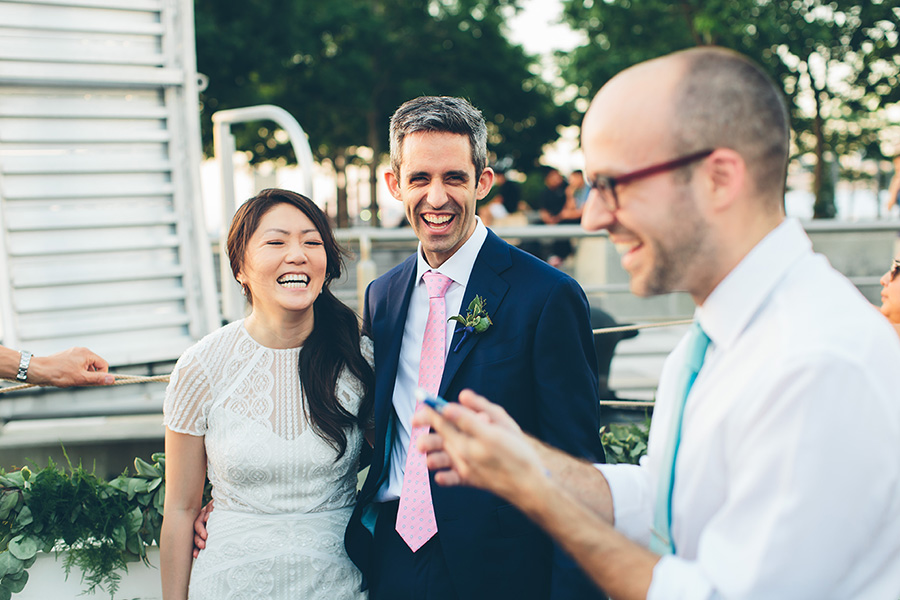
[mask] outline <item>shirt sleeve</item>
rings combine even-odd
[[[650,475],[644,466],[625,464],[596,464],[596,468],[600,470],[608,484],[612,495],[615,529],[630,539],[645,546],[649,545],[650,531],[649,525],[652,521],[655,485],[652,484]]]
[[[207,428],[207,418],[212,396],[210,383],[201,363],[195,354],[188,352],[177,362],[166,390],[164,405],[164,424],[172,431],[198,436],[205,435]]]
[[[887,407],[896,400],[863,365],[843,357],[805,357],[760,385],[757,401],[738,408],[729,420],[730,436],[725,452],[727,496],[721,507],[709,518],[700,535],[696,559],[666,556],[655,567],[647,600],[810,598],[847,598],[880,578],[879,572],[897,555],[897,519],[884,517],[897,512],[898,466],[896,409]],[[839,442],[843,440],[865,443],[864,459]]]

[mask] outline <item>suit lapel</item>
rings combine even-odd
[[[388,424],[383,429],[385,454],[383,459],[386,464],[390,451],[393,419],[392,414],[392,399],[406,319],[411,299],[416,269],[416,258],[414,254],[393,277],[389,283],[385,296],[380,299],[384,310],[384,318],[378,320],[373,332],[376,340],[385,341],[384,350],[376,369],[376,394],[375,401],[376,423]]]
[[[489,315],[493,315],[501,304],[509,288],[509,284],[500,274],[511,266],[509,246],[489,230],[488,235],[476,259],[465,291],[460,311],[464,316],[470,303],[477,294],[485,299],[486,309]],[[458,327],[452,339],[449,353],[444,368],[440,389],[440,393],[444,394],[465,359],[478,342],[491,333],[490,329],[481,334],[471,334],[461,343],[463,332]]]

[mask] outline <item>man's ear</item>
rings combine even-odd
[[[710,195],[712,209],[722,209],[730,206],[741,193],[745,186],[747,177],[746,164],[742,156],[737,152],[728,148],[718,148],[706,159],[703,171],[705,178],[704,183]]]
[[[385,181],[392,196],[397,200],[401,200],[400,193],[399,182],[395,174],[392,170],[387,170],[384,175]]]
[[[492,187],[494,178],[494,172],[490,167],[486,167],[482,172],[479,178],[476,190],[476,199],[479,200],[483,199],[490,191]]]

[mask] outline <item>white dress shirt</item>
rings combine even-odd
[[[677,554],[663,557],[654,568],[649,600],[728,598],[753,599],[897,599],[900,595],[900,340],[883,317],[821,256],[815,254],[799,223],[789,219],[764,238],[716,288],[695,314],[712,343],[686,404],[672,500],[672,532]],[[686,347],[683,339],[667,360],[661,376],[647,454],[640,465],[599,465],[612,490],[616,528],[634,540],[648,544],[660,464],[676,400],[674,389]]]
[[[397,419],[391,450],[390,472],[389,476],[376,495],[377,503],[398,499],[401,495],[407,452],[411,436],[411,422],[416,406],[414,393],[418,386],[418,376],[422,345],[429,307],[429,299],[423,276],[429,269],[449,277],[452,281],[445,295],[446,315],[451,316],[461,313],[461,306],[472,268],[487,236],[487,229],[476,216],[476,229],[467,241],[448,259],[438,268],[432,269],[425,260],[420,242],[417,251],[417,264],[416,281],[411,298],[404,329],[392,400]],[[458,325],[455,321],[448,321],[447,326],[445,356],[449,351],[453,335]]]

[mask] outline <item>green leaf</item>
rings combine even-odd
[[[162,476],[159,477],[155,479],[154,479],[149,482],[148,491],[152,492],[153,491],[161,484],[163,480]]]
[[[165,482],[160,487],[157,492],[154,496],[153,505],[156,510],[162,515],[164,510]]]
[[[478,311],[478,307],[480,307],[480,298],[476,295],[470,303],[467,309],[467,312],[474,313]]]
[[[140,457],[136,457],[134,463],[137,473],[142,476],[149,478],[157,478],[162,476],[163,474],[161,469],[144,461]]]
[[[122,492],[127,493],[128,489],[128,482],[132,479],[127,477],[120,476],[115,479],[109,482],[109,486]]]
[[[125,527],[122,525],[117,525],[113,530],[111,535],[112,539],[115,544],[116,548],[123,550],[126,548],[126,541],[127,537]]]
[[[25,479],[20,471],[14,471],[16,472],[9,473],[3,478],[5,483],[3,484],[9,487],[13,487],[21,489],[25,488]]]
[[[29,507],[25,504],[20,511],[15,521],[13,530],[17,531],[25,527],[33,522],[33,516],[31,511]]]
[[[16,575],[8,575],[2,579],[3,586],[10,590],[13,593],[19,593],[24,589],[29,577],[28,571],[24,570]]]
[[[474,329],[476,333],[481,333],[487,330],[491,323],[488,317],[477,317],[475,322]]]
[[[449,318],[448,321],[452,320],[464,326],[466,325],[466,321],[465,320],[462,316],[458,315]]]
[[[5,585],[0,585],[0,600],[10,600],[12,595],[12,591]],[[3,581],[5,584],[5,577]]]
[[[20,496],[18,491],[8,491],[3,493],[3,495],[0,499],[0,520],[6,520],[10,513],[10,511],[14,509],[18,503]]]
[[[15,557],[8,551],[0,553],[0,577],[4,577],[9,574],[18,574],[24,567],[23,561]]]
[[[24,535],[19,535],[12,539],[9,544],[8,549],[11,554],[17,558],[23,561],[35,556],[42,544],[38,538]]]
[[[127,534],[136,534],[141,528],[143,521],[143,515],[141,510],[136,506],[133,510],[128,513],[127,518]]]
[[[132,554],[137,556],[139,559],[142,543],[139,537],[137,535],[128,537],[127,541],[126,546],[127,551]]]

